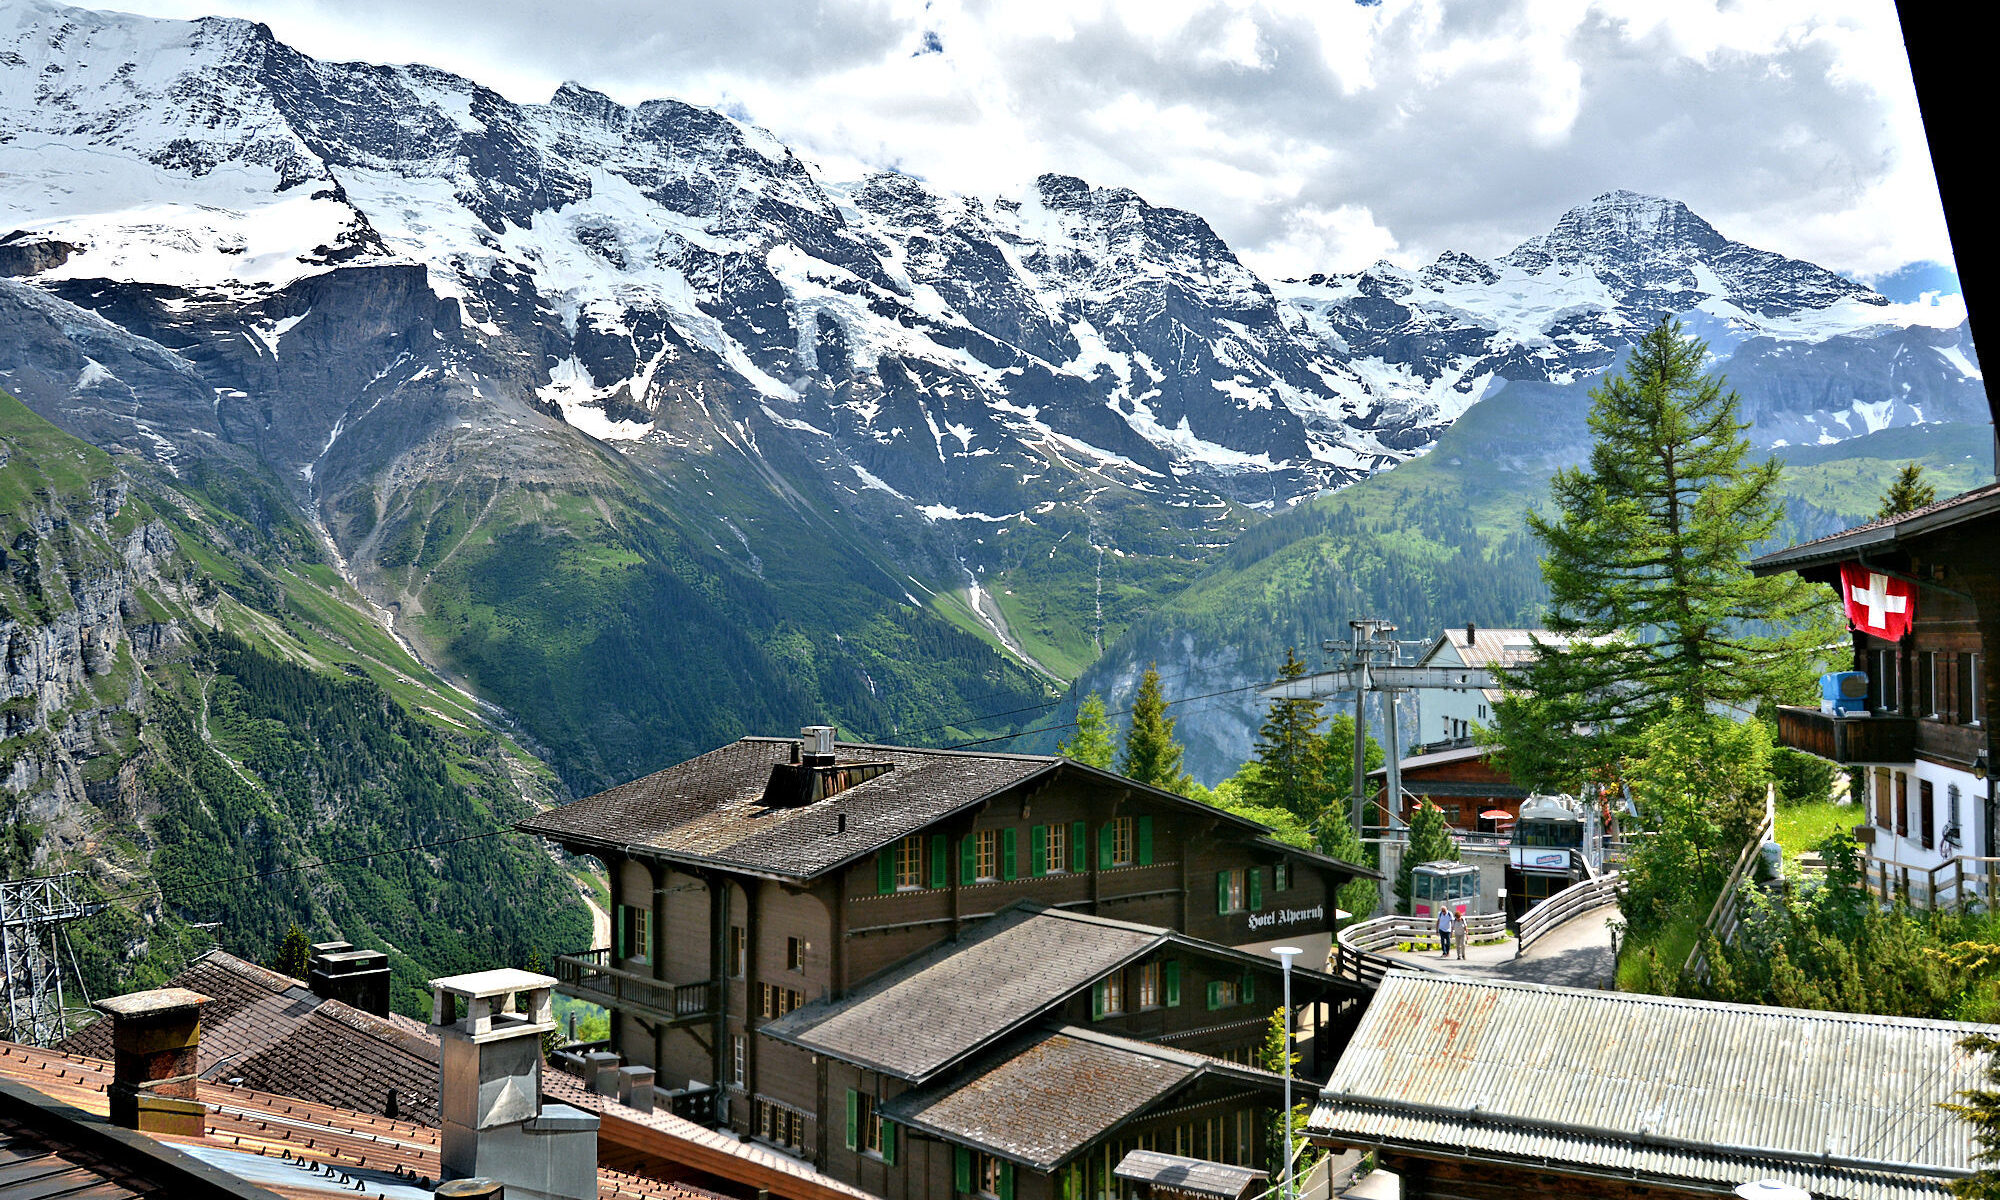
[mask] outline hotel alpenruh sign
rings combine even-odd
[[[1840,568],[1842,595],[1846,613],[1853,629],[1890,641],[1899,641],[1908,630],[1915,616],[1916,603],[1915,586],[1908,581],[1873,570],[1859,563],[1843,563]]]

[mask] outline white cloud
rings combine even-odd
[[[570,77],[630,102],[665,94],[750,116],[838,175],[893,165],[949,190],[1013,194],[1044,170],[1073,174],[1201,213],[1247,259],[1275,275],[1357,267],[1386,254],[1410,264],[1449,248],[1490,256],[1549,226],[1565,208],[1619,186],[1682,198],[1730,236],[1860,274],[1920,259],[1950,260],[1948,243],[1892,0],[1685,0],[1390,0],[1367,6],[1331,0],[780,0],[752,5],[594,0],[569,5],[554,25],[544,4],[511,0],[122,0],[156,15],[238,14],[267,21],[279,36],[320,57],[427,62],[479,79],[517,100],[541,100]]]

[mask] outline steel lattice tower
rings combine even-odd
[[[6,992],[5,1026],[0,1035],[10,1040],[44,1047],[61,1039],[68,1032],[63,996],[63,981],[58,952],[62,923],[95,913],[102,906],[80,904],[70,897],[66,884],[80,875],[74,871],[63,875],[12,881],[0,881],[0,967],[4,967]]]

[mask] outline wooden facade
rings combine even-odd
[[[885,1104],[901,1093],[903,1082],[760,1034],[761,1027],[805,1004],[833,999],[1021,902],[1171,930],[1224,947],[1331,931],[1334,893],[1355,869],[1269,841],[1258,826],[1112,776],[1052,760],[1051,767],[810,878],[789,879],[679,852],[648,853],[637,837],[549,834],[568,849],[604,860],[611,890],[612,945],[558,960],[564,992],[611,1007],[611,1047],[628,1061],[654,1067],[662,1091],[715,1086],[719,1123],[804,1157],[831,1176],[886,1196],[949,1195],[954,1155],[912,1129],[904,1156],[851,1149],[845,1109],[851,1092]],[[1075,997],[1049,1019],[1247,1062],[1281,993],[1277,963],[1248,969],[1180,952],[1180,1002],[1109,1016],[1091,1012],[1092,994]],[[1215,1114],[1146,1114],[1120,1131],[1123,1150],[1163,1136],[1169,1153],[1197,1136],[1174,1130],[1194,1120],[1261,1129],[1275,1104],[1241,1088],[1199,1100]],[[1010,1185],[1021,1196],[1058,1194],[1061,1173],[1022,1170]],[[1223,973],[1250,999],[1211,1009],[1207,984]],[[1231,1156],[1262,1154],[1254,1135],[1219,1142]],[[1337,1049],[1329,1035],[1312,1039],[1328,1065]],[[1134,963],[1121,983],[1135,995],[1144,964]],[[893,772],[847,793],[855,798],[896,778]],[[1358,1018],[1358,1002],[1349,1001],[1346,1025]],[[1093,1162],[1112,1146],[1079,1156]]]

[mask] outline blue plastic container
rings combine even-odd
[[[1848,671],[1824,674],[1820,679],[1822,713],[1846,714],[1866,714],[1869,680],[1865,673]]]

